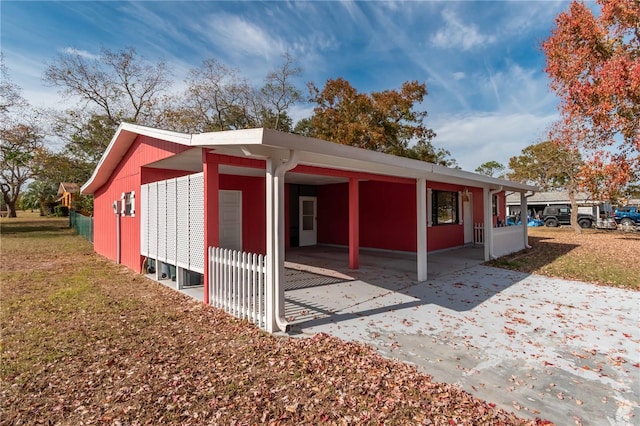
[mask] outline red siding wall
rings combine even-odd
[[[348,184],[347,182],[342,184],[321,185],[317,187],[317,222],[318,230],[317,236],[319,244],[331,244],[348,245]]]
[[[116,242],[116,216],[113,211],[112,204],[115,200],[120,200],[123,192],[135,191],[136,200],[135,205],[136,212],[140,209],[140,203],[141,169],[143,165],[162,159],[183,151],[189,148],[173,143],[159,140],[144,136],[138,136],[108,180],[94,195],[94,251],[112,260],[116,260],[117,251]],[[140,219],[138,214],[133,217],[121,216],[121,263],[136,271],[140,271],[142,260],[140,254]],[[168,176],[161,179],[172,177],[170,171]]]
[[[484,218],[483,195],[483,188],[472,188],[468,190],[473,194],[473,223],[484,223]]]
[[[153,168],[143,167],[141,171],[141,183],[142,185],[154,182],[186,176],[194,173],[190,171],[174,170]]]
[[[416,214],[416,185],[371,181],[362,181],[360,185],[360,243],[362,247],[407,251],[415,251],[417,247],[416,236],[417,219]],[[318,243],[348,245],[348,183],[318,186]],[[460,224],[431,226],[427,230],[427,248],[431,251],[460,246],[464,244],[464,226]],[[474,223],[482,222],[482,189],[470,189],[474,194]],[[428,182],[428,189],[459,192],[465,188],[456,185]]]
[[[238,190],[242,191],[242,237],[243,251],[261,254],[266,254],[266,182],[265,178],[261,177],[237,176],[233,175],[220,175],[220,190]]]
[[[406,251],[415,251],[417,246],[416,237],[417,222],[416,211],[416,186],[414,185],[366,181],[368,182],[360,182],[360,242],[362,247],[367,247]]]

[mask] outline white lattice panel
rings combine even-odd
[[[189,202],[189,236],[190,270],[204,274],[204,263],[205,259],[204,246],[204,173],[190,175]]]
[[[148,256],[149,246],[149,239],[148,216],[148,185],[141,185],[140,204],[140,209],[138,213],[141,223],[140,232],[140,248],[142,256]]]
[[[177,266],[187,269],[189,269],[189,176],[187,176],[176,179],[176,203],[177,207],[176,214],[177,223],[176,240],[176,244]]]
[[[164,262],[167,262],[166,253],[167,239],[166,208],[166,203],[167,181],[160,181],[158,184],[158,251],[158,259]]]
[[[167,261],[175,266],[176,258],[176,179],[172,179],[167,182],[166,205],[166,253]]]
[[[148,213],[147,217],[148,223],[148,257],[153,258],[157,258],[158,237],[157,198],[157,183],[152,183],[148,185]]]

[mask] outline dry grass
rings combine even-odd
[[[552,228],[540,227],[538,228],[529,228],[529,241],[532,248],[494,261],[492,265],[529,273],[533,273],[611,286],[640,290],[640,233],[636,232],[609,231],[590,229],[577,234],[569,227]]]
[[[43,219],[32,217],[1,220],[1,302],[0,424],[127,424],[411,424],[481,424],[504,425],[533,424],[475,398],[452,385],[434,382],[411,366],[381,358],[372,348],[320,335],[310,339],[294,339],[270,336],[250,325],[153,282],[94,254],[90,244],[66,228],[66,219]]]

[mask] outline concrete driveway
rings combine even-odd
[[[331,269],[329,259],[314,270],[298,271],[295,263],[289,265],[300,280],[287,291],[287,314],[294,323],[293,332],[303,337],[323,332],[347,340],[361,341],[376,347],[383,355],[413,364],[439,381],[454,383],[478,397],[525,417],[541,417],[562,425],[625,425],[640,424],[640,293],[521,273],[483,266],[479,249],[469,249],[465,252],[448,252],[430,256],[428,282],[415,283],[415,261],[406,257],[375,253],[361,257],[362,268],[358,271]],[[305,287],[305,272],[307,280],[324,280],[320,286]],[[297,259],[313,264],[302,253]]]

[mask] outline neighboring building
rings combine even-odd
[[[528,213],[531,218],[537,218],[541,217],[543,211],[546,206],[557,205],[570,204],[568,192],[564,191],[552,191],[550,192],[538,192],[528,197],[527,205],[528,209]],[[578,211],[581,213],[590,214],[597,218],[600,214],[603,203],[592,198],[588,193],[580,192],[576,195],[576,199],[578,206]],[[507,210],[507,215],[512,216],[516,216],[521,212],[520,205],[519,193],[508,193],[506,198]]]
[[[65,206],[71,209],[74,197],[80,193],[80,189],[79,185],[75,183],[70,183],[64,182],[59,184],[59,188],[57,193],[58,199],[61,203],[61,205]]]
[[[94,247],[97,252],[139,272],[148,259],[159,268],[168,265],[176,270],[178,287],[199,274],[204,284],[204,301],[209,304],[215,281],[223,277],[211,273],[208,247],[222,247],[265,255],[263,292],[267,300],[265,328],[270,331],[283,328],[284,282],[284,252],[290,247],[323,244],[348,246],[348,266],[353,269],[359,268],[359,247],[416,253],[417,281],[427,280],[427,252],[471,245],[479,229],[483,234],[485,260],[528,248],[527,226],[496,227],[506,220],[505,191],[519,193],[522,209],[527,210],[527,194],[536,191],[535,187],[419,161],[267,129],[253,129],[196,134],[183,134],[128,124],[121,124],[89,181],[82,188],[82,194],[94,194]],[[238,276],[230,273],[224,279]]]

